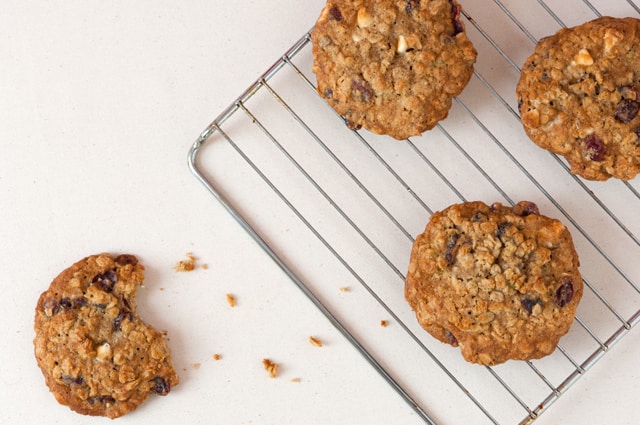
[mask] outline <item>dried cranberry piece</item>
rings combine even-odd
[[[464,27],[460,19],[461,9],[460,5],[455,4],[453,0],[449,0],[452,8],[452,18],[454,30],[453,32],[453,36],[454,36],[460,33],[464,32]]]
[[[101,274],[96,275],[92,281],[92,284],[99,286],[103,291],[107,292],[111,292],[114,286],[117,281],[117,273],[113,270],[109,270]]]
[[[123,321],[128,318],[129,322],[133,320],[133,314],[130,310],[122,309],[118,315],[114,320],[112,328],[114,332],[121,330],[121,326]]]
[[[499,238],[502,238],[506,232],[510,225],[510,223],[506,222],[502,222],[498,224],[496,232],[496,236]]]
[[[56,314],[63,310],[68,310],[66,311],[72,310],[76,307],[75,300],[72,301],[69,297],[65,297],[58,300],[54,298],[49,298],[43,301],[43,308],[45,311],[50,310],[52,314]]]
[[[574,288],[572,279],[568,277],[564,277],[561,282],[555,293],[555,302],[559,307],[563,307],[570,303],[573,298],[574,294]]]
[[[533,307],[537,304],[541,304],[541,300],[538,298],[534,298],[525,297],[521,298],[521,304],[522,306],[528,314],[532,314]]]
[[[88,398],[87,401],[91,404],[93,404],[97,402],[99,403],[106,404],[113,404],[117,401],[111,396],[107,395],[98,395],[100,396],[96,396]]]
[[[602,141],[598,137],[592,134],[582,140],[584,150],[586,155],[589,159],[593,161],[600,162],[604,160],[606,152],[606,147]]]
[[[456,337],[448,330],[445,330],[445,338],[447,343],[455,347],[459,346],[458,345],[458,341]]]
[[[534,202],[522,201],[517,204],[514,209],[514,212],[519,215],[525,217],[529,215],[536,215],[540,214],[538,206]]]
[[[64,297],[66,298],[62,298],[59,303],[59,307],[65,310],[69,310],[73,309],[73,305],[72,301],[68,298]]]
[[[61,378],[64,382],[71,385],[71,384],[80,385],[84,384],[84,380],[82,376],[75,377],[62,375]]]
[[[421,0],[406,0],[405,10],[409,16],[410,15],[411,15],[413,11],[417,9],[419,7],[420,1]]]
[[[539,215],[540,213],[539,209],[535,203],[531,202],[528,202],[522,214],[523,216],[534,215]]]
[[[156,377],[151,381],[153,384],[152,391],[157,394],[160,395],[167,395],[170,391],[170,384],[164,378],[160,377]]]
[[[371,89],[368,86],[366,82],[361,82],[355,79],[352,83],[352,88],[356,90],[359,93],[362,100],[363,101],[368,103],[371,99],[373,94]]]
[[[89,305],[88,304],[88,300],[85,297],[81,296],[83,297],[78,297],[73,300],[73,305],[76,309],[77,308]]]
[[[460,235],[456,234],[451,235],[446,245],[445,250],[445,259],[448,265],[452,265],[455,261],[458,246],[457,245],[458,240]]]
[[[623,123],[627,123],[633,120],[637,116],[640,109],[640,103],[634,100],[630,99],[622,99],[618,104],[615,111],[615,119]]]
[[[329,10],[329,13],[330,17],[339,22],[343,20],[343,17],[340,11],[336,6],[332,6]]]
[[[115,258],[115,263],[122,266],[125,265],[137,265],[138,261],[137,257],[133,255],[127,254],[123,254],[118,256]]]
[[[471,221],[474,222],[484,222],[488,220],[488,215],[483,212],[478,211],[474,213],[475,214],[471,217]]]
[[[362,124],[356,123],[352,121],[348,120],[346,120],[346,124],[349,129],[354,130],[359,130],[362,128]]]
[[[57,299],[53,298],[48,298],[44,300],[43,299],[42,307],[45,312],[50,311],[51,311],[51,314],[55,314],[59,312],[61,308]]]

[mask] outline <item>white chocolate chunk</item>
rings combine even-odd
[[[607,29],[604,36],[604,46],[605,53],[609,53],[612,48],[622,39],[622,34],[615,30],[611,29]]]
[[[107,342],[105,342],[98,346],[96,350],[97,355],[97,359],[101,361],[106,361],[110,360],[112,353],[111,345]]]
[[[575,58],[575,64],[579,65],[588,66],[593,65],[594,61],[588,50],[585,49],[581,49],[578,53]]]
[[[398,39],[397,50],[398,53],[406,53],[406,52],[408,48],[408,44],[406,38],[402,35],[400,35]]]
[[[358,27],[362,28],[366,28],[370,26],[373,22],[373,17],[367,10],[363,5],[362,7],[360,7],[357,13],[357,23]]]

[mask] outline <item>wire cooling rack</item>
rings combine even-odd
[[[479,52],[475,74],[464,92],[455,100],[449,117],[423,136],[400,142],[363,131],[351,131],[315,92],[310,36],[306,34],[200,134],[189,153],[189,168],[248,233],[426,423],[469,423],[469,417],[481,423],[531,423],[556,401],[640,321],[640,244],[639,181],[588,182],[570,174],[565,161],[538,148],[526,138],[519,122],[514,90],[522,64],[539,39],[565,26],[573,26],[602,15],[639,16],[640,8],[630,0],[482,1],[464,2],[464,16],[468,34]],[[536,202],[544,214],[558,218],[571,229],[581,260],[585,291],[574,325],[553,354],[540,360],[486,367],[464,363],[456,349],[437,342],[421,329],[403,298],[404,275],[414,237],[423,231],[430,214],[451,204],[469,200],[512,204],[524,199]],[[389,325],[381,332],[380,321]]]

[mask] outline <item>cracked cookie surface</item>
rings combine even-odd
[[[561,336],[569,330],[583,292],[583,283],[578,269],[579,261],[569,231],[560,221],[540,215],[537,205],[524,201],[510,208],[497,203],[489,206],[481,202],[470,202],[454,205],[432,215],[423,233],[416,238],[412,249],[405,287],[405,297],[423,328],[440,341],[460,348],[463,356],[469,362],[490,365],[499,364],[511,359],[526,360],[543,357],[554,351]]]
[[[525,61],[516,90],[522,122],[526,133],[532,141],[542,148],[565,157],[573,173],[590,180],[606,180],[612,177],[628,181],[640,173],[640,70],[640,19],[603,17],[575,27],[562,29],[552,36],[540,40],[531,56]]]
[[[114,258],[107,253],[88,257],[74,264],[55,278],[48,289],[41,294],[37,304],[34,323],[35,335],[34,343],[36,360],[45,378],[46,383],[58,402],[81,414],[117,418],[137,408],[151,394],[165,395],[180,381],[173,367],[170,351],[161,333],[143,322],[136,312],[136,293],[144,278],[144,268],[133,255],[119,255]]]
[[[328,0],[311,34],[314,60],[313,70],[316,75],[318,92],[346,121],[350,128],[364,128],[377,134],[386,134],[398,139],[416,136],[433,127],[448,115],[452,98],[460,94],[470,79],[477,54],[460,19],[460,6],[455,0]]]

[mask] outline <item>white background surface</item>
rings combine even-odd
[[[104,251],[137,253],[147,268],[146,285],[139,293],[140,315],[167,333],[181,382],[166,398],[152,397],[135,412],[117,420],[121,423],[328,424],[420,424],[416,416],[284,276],[192,176],[186,166],[186,154],[197,134],[313,24],[324,1],[256,1],[210,2],[181,1],[95,2],[2,1],[0,9],[0,246],[3,317],[0,362],[0,424],[38,423],[103,424],[107,419],[82,417],[59,405],[47,389],[33,355],[33,312],[38,296],[61,270],[84,256]],[[636,329],[537,422],[541,424],[636,423],[639,335]],[[189,251],[209,268],[178,275],[172,266]],[[261,366],[264,356],[282,364],[279,379],[269,379]],[[326,343],[323,348],[312,347],[306,339],[312,334]],[[227,292],[236,295],[239,304],[232,310],[224,299]],[[219,353],[223,359],[214,362],[213,353]]]

